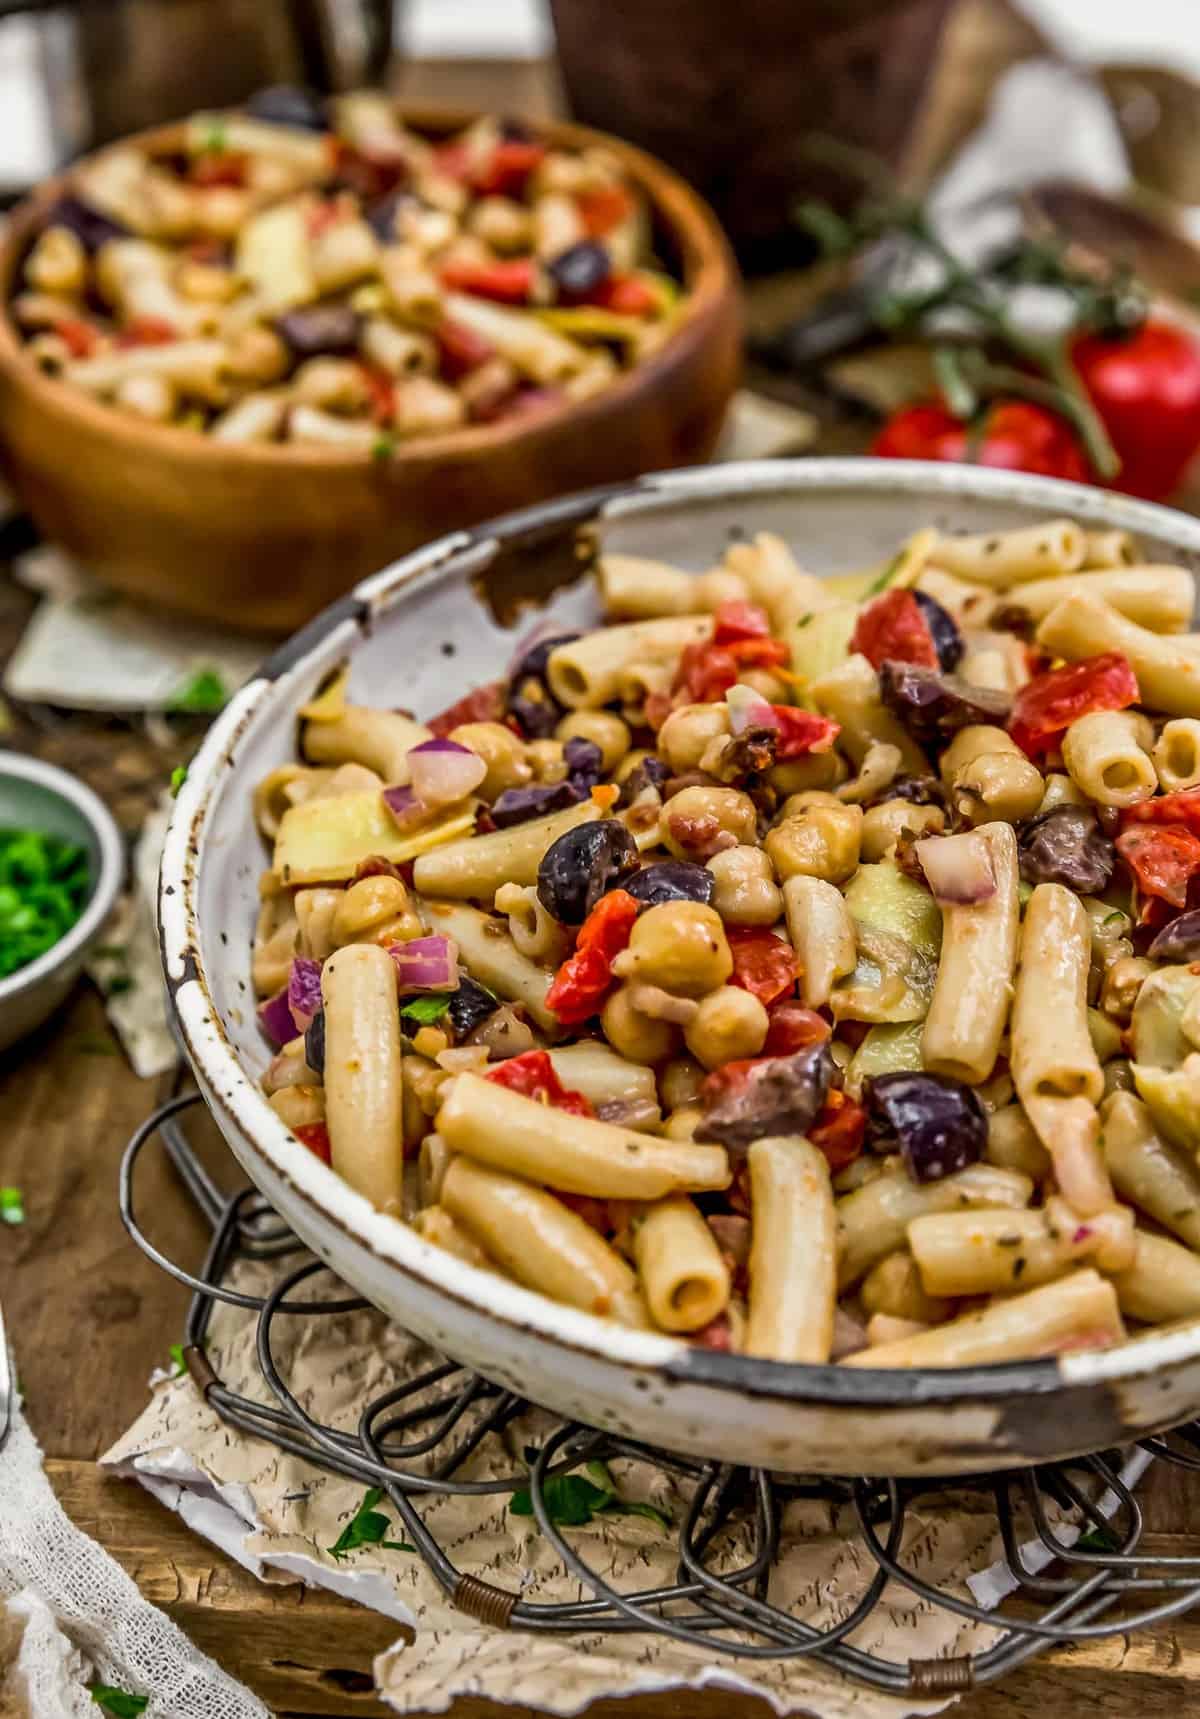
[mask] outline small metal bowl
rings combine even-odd
[[[108,919],[122,885],[125,869],[125,849],[120,830],[102,802],[88,787],[66,771],[12,751],[0,751],[0,828],[30,828],[79,844],[88,851],[92,890],[81,916],[59,941],[35,960],[0,981],[0,1049],[5,1049],[40,1025],[66,998]]]

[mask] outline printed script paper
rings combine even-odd
[[[223,1424],[187,1377],[159,1383],[143,1415],[102,1460],[115,1471],[136,1479],[264,1581],[325,1585],[408,1626],[374,1667],[380,1694],[398,1712],[442,1711],[464,1693],[571,1714],[596,1699],[666,1688],[719,1686],[762,1695],[781,1713],[811,1714],[820,1719],[893,1719],[938,1711],[941,1705],[877,1694],[807,1659],[754,1663],[646,1634],[551,1636],[491,1629],[455,1610],[416,1554],[366,1545],[339,1563],[328,1552],[363,1499],[364,1485],[335,1477]],[[364,1402],[428,1367],[435,1357],[379,1314],[368,1310],[344,1315],[277,1317],[272,1330],[276,1365],[305,1410],[327,1423],[353,1431]],[[590,1597],[529,1519],[510,1515],[505,1494],[434,1499],[420,1506],[426,1523],[459,1568],[534,1602],[576,1601]],[[844,1617],[861,1596],[874,1571],[850,1507],[798,1501],[786,1508],[770,1599],[816,1626]],[[980,1500],[938,1497],[935,1506],[910,1512],[902,1559],[925,1580],[966,1593],[966,1578],[988,1570],[1000,1553],[994,1518]],[[893,1586],[852,1642],[894,1663],[978,1650],[995,1636]],[[637,1516],[609,1515],[564,1532],[588,1563],[625,1592],[675,1580],[675,1533]],[[225,1385],[257,1401],[272,1402],[255,1361],[255,1316],[220,1306],[215,1312],[206,1352]],[[473,1480],[508,1474],[522,1467],[525,1446],[542,1443],[555,1422],[533,1410],[484,1443],[462,1472]],[[666,1476],[646,1465],[618,1461],[612,1465],[622,1498],[650,1502],[680,1524],[687,1498]],[[712,1563],[719,1570],[735,1569],[747,1556],[746,1530],[726,1534]],[[237,1286],[260,1293],[273,1281],[268,1267],[244,1265]],[[297,1294],[321,1300],[344,1292],[324,1273]],[[408,1537],[386,1497],[390,1540]]]

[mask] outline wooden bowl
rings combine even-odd
[[[364,454],[303,445],[224,446],[194,431],[142,423],[41,372],[28,355],[8,311],[16,272],[48,205],[63,191],[66,178],[48,182],[12,214],[0,243],[0,447],[9,477],[43,535],[60,543],[94,574],[123,591],[180,612],[249,630],[293,630],[363,577],[433,538],[503,512],[597,483],[622,481],[647,471],[704,461],[713,450],[739,372],[741,327],[739,277],[713,212],[676,174],[636,148],[577,125],[554,123],[533,128],[550,144],[571,149],[602,143],[648,200],[661,244],[677,261],[688,299],[680,326],[663,347],[594,398],[516,423],[475,427],[415,441],[381,463]],[[404,111],[416,130],[438,133],[458,129],[476,116],[468,112]],[[157,154],[179,146],[180,126],[143,133],[131,140]]]

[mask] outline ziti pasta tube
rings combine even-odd
[[[326,1115],[333,1169],[381,1210],[398,1212],[402,1202],[403,1116],[400,1025],[396,993],[396,967],[386,950],[372,944],[347,946],[330,957],[322,967],[321,984],[325,1018],[325,1069]]]
[[[719,1317],[729,1303],[730,1274],[710,1228],[691,1200],[682,1195],[674,1195],[644,1207],[633,1223],[633,1252],[644,1296],[654,1322],[666,1331],[699,1331]]]
[[[995,822],[980,826],[976,833],[987,843],[996,887],[993,895],[976,903],[943,905],[943,940],[936,982],[922,1040],[924,1064],[928,1070],[977,1084],[989,1077],[994,1067],[1008,1016],[1019,934],[1018,859],[1016,838],[1011,824]]]
[[[808,1140],[796,1136],[758,1139],[748,1149],[753,1224],[750,1261],[749,1313],[743,1348],[747,1353],[772,1359],[803,1363],[824,1363],[830,1359],[836,1298],[837,1236],[828,1161]]]

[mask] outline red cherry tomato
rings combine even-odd
[[[1129,661],[1121,654],[1111,651],[1036,676],[1017,691],[1008,723],[1009,734],[1031,758],[1055,748],[1071,723],[1089,712],[1123,710],[1139,701],[1137,680]]]
[[[1145,895],[1158,898],[1181,910],[1186,906],[1188,881],[1200,873],[1200,837],[1177,825],[1136,825],[1124,830],[1116,839],[1117,850],[1134,874],[1141,892]]]
[[[449,380],[455,381],[495,356],[495,348],[491,343],[462,324],[447,318],[441,321],[432,332],[438,347],[441,373]]]
[[[1200,788],[1193,788],[1163,795],[1128,808],[1122,814],[1122,826],[1138,823],[1180,825],[1200,837]]]
[[[866,656],[874,668],[878,669],[886,659],[936,669],[940,664],[931,631],[916,597],[907,589],[889,589],[865,606],[859,615],[851,641],[851,650]]]
[[[660,300],[652,285],[636,275],[611,275],[587,294],[586,302],[622,315],[641,317],[655,315],[660,307]]]
[[[729,983],[748,991],[766,1006],[771,1004],[791,991],[799,975],[799,968],[794,950],[788,941],[772,932],[761,928],[726,926],[726,935],[733,960],[733,970]]]
[[[546,1003],[565,1025],[579,1025],[597,1012],[613,982],[611,962],[627,946],[640,909],[636,900],[626,891],[617,889],[604,895],[580,928],[574,953],[561,965],[546,994]]]
[[[821,1112],[808,1130],[808,1138],[827,1158],[831,1173],[835,1174],[856,1160],[862,1150],[866,1126],[866,1110],[840,1090],[834,1089],[829,1093]]]
[[[679,702],[706,703],[719,701],[738,680],[738,663],[729,650],[704,640],[683,647],[672,686],[673,693],[686,695]]]
[[[1074,342],[1071,351],[1073,366],[1092,400],[1122,464],[1113,488],[1151,499],[1159,499],[1175,490],[1200,443],[1200,345],[1190,333],[1166,322],[1150,319],[1129,335],[1085,335]]]
[[[502,1062],[483,1077],[493,1083],[574,1115],[589,1117],[595,1115],[591,1105],[581,1092],[563,1088],[546,1050],[533,1050]]]
[[[303,1145],[324,1163],[331,1164],[331,1145],[327,1126],[323,1121],[310,1124],[300,1125],[293,1128],[292,1132]]]
[[[769,1029],[763,1049],[766,1056],[789,1055],[812,1044],[820,1042],[829,1037],[831,1032],[830,1024],[817,1012],[807,1008],[794,998],[782,998],[769,1007]]]
[[[806,755],[828,751],[839,733],[841,725],[832,719],[799,709],[793,706],[772,705],[771,709],[778,724],[776,736],[776,761],[786,762]]]
[[[720,603],[714,614],[714,630],[712,643],[717,646],[726,646],[737,641],[767,639],[770,634],[770,622],[766,611],[758,605],[737,599]]]
[[[450,290],[507,304],[522,305],[529,303],[532,297],[536,280],[535,263],[528,257],[477,263],[451,261],[442,265],[440,272],[441,283]]]
[[[530,176],[545,157],[545,147],[537,142],[515,140],[500,140],[471,176],[474,189],[481,195],[499,195],[509,197],[520,197]]]
[[[426,724],[435,736],[444,737],[457,727],[470,723],[503,721],[507,706],[507,690],[504,681],[496,681],[476,688],[438,715],[428,719]]]
[[[1090,463],[1072,428],[1059,415],[1031,403],[1016,400],[997,402],[988,408],[980,434],[956,418],[942,404],[934,402],[906,407],[889,418],[873,442],[871,452],[883,457],[974,463],[1085,482],[1094,481]]]
[[[631,196],[620,186],[611,186],[578,192],[575,199],[580,218],[590,238],[602,238],[622,223],[629,215],[633,207]]]

